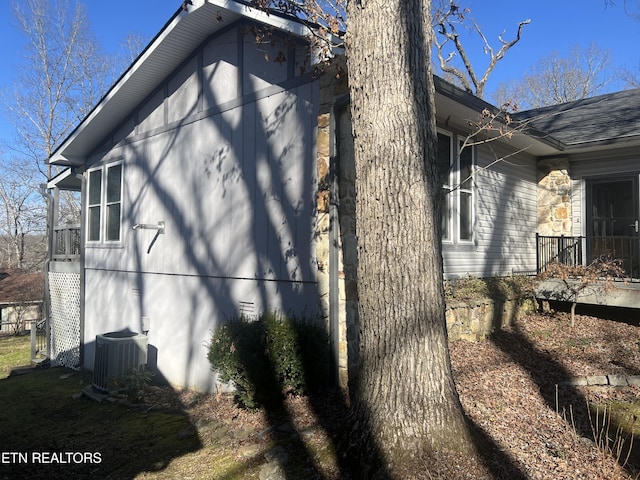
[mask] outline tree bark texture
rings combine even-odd
[[[354,410],[354,442],[365,442],[364,450],[377,455],[392,476],[403,461],[440,448],[470,451],[471,443],[452,377],[447,343],[438,203],[441,191],[436,170],[435,92],[430,65],[431,28],[429,0],[356,0],[348,3],[349,28],[346,40],[356,165],[359,317],[360,321],[360,362],[356,381],[352,390]]]

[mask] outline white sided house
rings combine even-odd
[[[268,14],[232,0],[198,0],[187,10],[179,9],[139,57],[49,159],[62,172],[47,183],[51,193],[51,255],[47,269],[48,315],[52,361],[66,366],[94,369],[97,338],[112,332],[146,334],[148,365],[171,384],[209,391],[216,387],[205,348],[213,330],[228,318],[277,310],[324,321],[341,378],[346,378],[348,352],[357,347],[353,336],[357,305],[355,285],[356,246],[354,177],[346,77],[337,60],[324,72],[314,70],[305,26],[294,18]],[[572,145],[532,128],[485,144],[459,149],[483,111],[496,108],[437,78],[438,163],[446,196],[442,222],[445,275],[449,278],[535,272],[540,268],[536,234],[588,236],[583,209],[594,196],[583,197],[575,190],[635,176],[636,220],[640,169],[632,155],[615,157],[620,172],[604,172],[596,166],[605,153],[570,156]],[[67,189],[82,192],[82,222],[75,226],[57,226],[58,191]],[[566,188],[546,187],[557,172],[569,179]],[[570,204],[565,217],[558,219],[560,201]],[[571,177],[574,166],[581,176]]]
[[[315,171],[318,87],[308,61],[309,48],[304,41],[305,28],[301,24],[230,1],[199,1],[188,11],[179,10],[140,56],[53,155],[50,163],[70,167],[48,184],[55,189],[81,189],[82,198],[81,248],[76,262],[52,261],[49,268],[53,357],[61,363],[93,369],[96,335],[117,331],[145,332],[149,338],[148,363],[170,382],[209,391],[213,381],[205,346],[217,324],[234,315],[276,310],[317,317],[318,305],[315,247],[317,177]],[[77,290],[77,296],[60,293],[69,288]]]

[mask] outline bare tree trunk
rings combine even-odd
[[[349,29],[347,48],[356,162],[359,315],[360,319],[360,366],[353,392],[354,410],[354,443],[360,443],[360,451],[381,461],[376,468],[386,470],[387,476],[401,476],[406,461],[427,452],[448,449],[469,452],[472,444],[452,378],[447,340],[438,205],[441,191],[435,166],[435,94],[429,59],[431,36],[429,1],[409,0],[373,0],[348,2]]]

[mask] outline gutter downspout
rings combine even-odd
[[[57,208],[59,195],[59,191],[55,187],[53,195],[46,187],[45,183],[42,192],[47,204],[47,228],[48,232],[47,247],[47,252],[44,269],[44,302],[45,330],[45,355],[49,362],[51,362],[50,321],[51,304],[50,297],[50,289],[49,276],[51,264],[53,257],[54,230],[55,226],[54,222],[57,217]]]
[[[72,175],[80,181],[81,185],[80,194],[81,194],[80,213],[80,257],[79,261],[80,277],[80,293],[79,320],[79,363],[78,367],[84,366],[85,339],[85,324],[84,320],[85,316],[85,270],[84,266],[85,262],[85,239],[86,231],[85,224],[86,209],[84,209],[86,197],[86,179],[84,175],[76,173],[75,168],[72,168]]]
[[[345,94],[337,99],[332,105],[330,117],[330,154],[329,177],[329,217],[330,221],[329,232],[329,311],[330,351],[333,364],[333,380],[334,386],[339,386],[340,352],[340,307],[339,284],[339,238],[340,234],[339,213],[340,200],[339,191],[340,152],[338,136],[339,130],[339,119],[344,112],[345,106],[349,105],[349,95]]]

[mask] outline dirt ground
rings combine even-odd
[[[625,447],[618,444],[607,447],[605,435],[615,442],[616,431],[606,432],[602,421],[589,414],[589,403],[600,405],[600,409],[619,407],[623,403],[638,404],[640,391],[637,387],[619,386],[604,386],[598,377],[626,378],[640,374],[640,333],[635,325],[583,315],[577,315],[575,328],[571,329],[569,313],[555,312],[551,314],[532,314],[481,343],[456,342],[451,347],[453,370],[463,407],[473,422],[481,428],[528,479],[599,479],[636,478],[640,459],[636,450],[632,450],[628,459]],[[573,386],[569,380],[588,376],[597,381],[595,386]],[[626,470],[619,465],[626,463]]]

